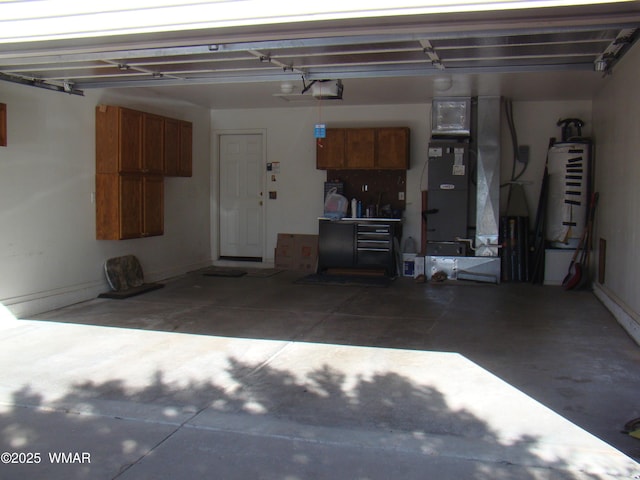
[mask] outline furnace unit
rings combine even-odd
[[[425,220],[427,224],[427,240],[426,251],[427,255],[444,255],[465,256],[467,252],[465,243],[458,240],[468,238],[469,219],[468,214],[470,178],[469,157],[469,144],[471,133],[471,100],[467,98],[435,98],[432,103],[432,135],[428,153],[427,209],[425,213]]]
[[[500,282],[500,268],[498,228],[499,224],[500,123],[501,97],[479,97],[472,102],[467,98],[454,98],[434,99],[432,106],[432,135],[428,150],[426,206],[423,212],[424,230],[426,238],[424,245],[426,255],[425,272],[428,279],[435,273],[446,273],[447,278],[454,280],[471,280],[496,283]]]
[[[462,256],[466,255],[465,244],[457,240],[468,238],[469,166],[469,144],[461,142],[441,140],[429,143],[428,168],[428,185],[426,218],[427,224],[427,255],[453,255]]]

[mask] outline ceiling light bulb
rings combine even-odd
[[[452,78],[449,76],[445,76],[441,77],[436,77],[433,81],[434,89],[441,92],[446,91],[450,89],[452,85]]]
[[[290,82],[283,82],[280,87],[283,94],[288,94],[292,93],[294,89],[294,85]]]

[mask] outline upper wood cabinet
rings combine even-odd
[[[161,116],[143,113],[142,160],[142,173],[152,173],[162,175],[164,172],[164,120]]]
[[[318,169],[332,169],[345,167],[345,135],[346,129],[328,129],[326,132],[326,137],[322,139],[318,139],[316,145],[316,160]]]
[[[377,168],[384,169],[400,169],[405,170],[409,168],[409,128],[403,127],[390,127],[388,128],[380,128],[376,129],[377,140],[376,144],[377,148],[376,156],[377,164]]]
[[[96,109],[96,173],[151,173],[169,176],[181,176],[190,177],[192,173],[192,123],[117,106],[99,105]]]
[[[326,129],[326,138],[319,142],[316,149],[317,169],[380,169],[405,170],[409,168],[409,138],[410,130],[406,127],[386,127],[382,128],[358,128]]]
[[[124,108],[101,105],[96,108],[96,173],[142,173],[142,123],[143,113]]]
[[[188,177],[192,176],[192,123],[180,120],[165,118],[164,121],[164,176],[177,176]]]
[[[368,128],[357,128],[346,130],[346,141],[345,145],[346,157],[346,168],[351,169],[362,169],[375,168],[376,146],[376,133],[374,129]]]

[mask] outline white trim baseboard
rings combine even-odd
[[[94,298],[108,287],[105,279],[103,282],[89,282],[84,284],[72,286],[66,288],[49,290],[1,300],[0,301],[15,317],[24,319],[42,312],[53,310]]]
[[[594,282],[593,290],[595,295],[612,314],[618,322],[636,342],[640,345],[640,321],[627,311],[621,303],[613,295],[600,285]]]
[[[97,298],[99,294],[108,291],[109,287],[105,279],[98,281],[94,281],[72,286],[44,291],[5,299],[0,299],[0,303],[15,317],[25,319],[31,316]],[[213,263],[209,260],[204,261],[160,271],[145,273],[145,281],[152,282],[161,282],[182,275],[191,271],[206,267]]]

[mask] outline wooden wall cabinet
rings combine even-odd
[[[163,235],[164,221],[164,185],[162,176],[152,175],[131,175],[97,174],[96,179],[96,239],[101,240],[118,240]]]
[[[0,102],[0,146],[7,146],[7,109],[6,104]]]
[[[118,240],[163,235],[164,203],[164,186],[163,177],[159,175],[125,174],[96,174],[96,237],[100,240]]]
[[[407,170],[409,167],[409,128],[403,127],[391,127],[389,128],[380,128],[376,129],[376,144],[377,150],[376,154],[377,168],[382,169],[392,169]]]
[[[317,168],[326,170],[357,169],[405,170],[409,169],[409,140],[410,130],[406,127],[386,127],[382,128],[354,128],[326,129],[326,138],[318,144],[316,151]]]
[[[142,172],[162,175],[164,171],[164,120],[161,116],[144,113],[143,115],[142,156]]]
[[[317,169],[340,169],[345,167],[345,143],[346,129],[326,129],[326,138],[317,140],[316,147],[316,155]]]
[[[164,176],[175,176],[188,177],[192,176],[192,123],[174,119],[166,118],[164,120]]]
[[[345,150],[346,152],[346,168],[351,169],[366,169],[375,168],[376,152],[376,133],[375,129],[367,128],[357,128],[355,129],[347,129],[346,134]]]
[[[164,198],[164,182],[163,175],[164,165],[163,140],[164,130],[163,117],[120,107],[99,105],[96,109],[96,239],[113,240],[144,237],[163,234]]]
[[[163,235],[164,199],[164,176],[192,176],[192,123],[117,106],[98,105],[96,111],[96,239],[115,240],[159,235]]]

